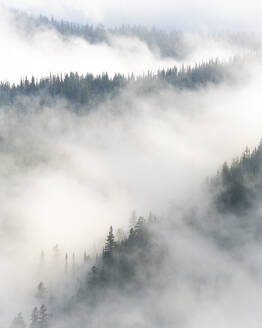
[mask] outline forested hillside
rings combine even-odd
[[[156,73],[149,72],[141,76],[135,76],[132,74],[128,77],[118,74],[110,78],[107,73],[97,76],[92,74],[80,75],[77,73],[73,73],[62,75],[53,75],[39,80],[34,77],[21,79],[20,84],[12,84],[5,82],[0,82],[0,105],[11,105],[18,101],[19,103],[19,97],[28,96],[39,96],[42,105],[48,102],[48,99],[65,99],[72,105],[77,107],[81,106],[90,107],[102,102],[109,98],[113,98],[117,96],[124,87],[130,87],[138,94],[142,95],[151,92],[159,92],[169,87],[173,87],[177,89],[195,89],[203,87],[209,84],[217,84],[225,81],[229,81],[232,77],[230,71],[231,67],[229,64],[225,64],[211,60],[207,63],[200,64],[193,67],[188,67],[179,69],[175,67],[167,70],[160,70]]]
[[[163,266],[167,255],[164,246],[156,235],[160,225],[156,217],[150,214],[147,220],[142,217],[137,218],[134,211],[130,219],[130,230],[126,232],[118,228],[116,235],[111,225],[102,252],[93,259],[84,252],[82,262],[76,263],[74,254],[69,257],[66,253],[62,262],[63,271],[57,283],[61,286],[53,286],[51,290],[43,281],[39,282],[35,295],[37,306],[33,309],[27,326],[22,313],[18,313],[11,324],[11,328],[38,327],[54,327],[66,318],[69,322],[73,319],[72,324],[81,326],[87,324],[92,326],[96,322],[95,313],[111,302],[113,307],[123,300],[135,300],[139,295],[144,296],[158,279],[157,275]],[[43,252],[40,257],[40,277],[45,270],[45,256]],[[85,313],[78,318],[76,314],[84,308]],[[58,256],[58,244],[53,250]],[[57,294],[59,287],[62,291],[62,295]],[[105,323],[108,319],[104,319],[100,321]],[[56,265],[58,270],[59,266],[57,261]],[[108,317],[109,321],[114,319]],[[151,319],[155,321],[155,317]]]
[[[181,60],[185,59],[192,52],[192,46],[185,41],[184,32],[175,30],[167,31],[154,27],[150,27],[139,25],[129,26],[131,25],[123,25],[119,27],[107,28],[100,24],[97,25],[73,23],[68,21],[58,20],[41,15],[38,17],[33,17],[21,12],[15,12],[16,16],[17,24],[24,27],[27,33],[34,33],[36,29],[43,28],[55,29],[59,33],[65,37],[70,37],[74,36],[83,38],[92,44],[107,43],[111,43],[110,38],[114,36],[133,37],[137,38],[141,41],[146,43],[150,50],[154,52],[159,52],[162,57],[167,58],[176,58]],[[207,37],[211,40],[216,40],[219,42],[224,42],[229,45],[232,44],[242,47],[247,50],[258,51],[261,47],[259,34],[249,33],[236,33],[227,31],[218,33],[208,34]]]
[[[253,328],[262,326],[262,278],[262,154],[261,127],[262,84],[261,28],[252,29],[253,20],[247,18],[251,10],[259,8],[249,3],[241,13],[241,3],[231,8],[232,3],[205,4],[201,15],[199,4],[165,1],[158,4],[143,0],[139,3],[110,1],[21,1],[16,5],[0,0],[0,38],[1,42],[0,87],[0,328],[207,328]],[[239,21],[228,21],[231,11],[241,16]],[[226,15],[220,16],[226,6]]]
[[[261,174],[262,164],[262,143],[251,152],[248,147],[240,157],[233,160],[231,164],[225,163],[219,172],[216,178],[212,179],[211,182],[212,188],[219,191],[216,197],[216,203],[220,211],[225,212],[231,211],[239,215],[246,215],[247,212],[259,202],[262,190],[262,178]]]
[[[142,307],[143,317],[147,323],[168,325],[169,321],[161,311],[153,313],[151,308],[158,307],[166,290],[180,275],[180,270],[176,265],[180,262],[176,257],[172,239],[180,238],[178,234],[182,224],[169,219],[158,219],[150,213],[148,219],[140,218],[133,212],[130,218],[130,225],[128,230],[118,229],[116,233],[111,225],[102,251],[93,258],[83,251],[82,260],[76,264],[75,253],[59,255],[63,257],[62,263],[58,264],[58,244],[54,248],[57,269],[62,268],[59,280],[51,287],[40,281],[35,292],[36,307],[32,310],[31,317],[26,319],[26,323],[22,313],[18,313],[11,324],[12,328],[56,327],[63,321],[63,327],[69,327],[73,325],[80,327],[86,326],[91,327],[108,324],[113,325],[121,324],[123,319],[121,313],[114,313],[119,309],[126,311],[129,305],[133,311],[134,303]],[[253,208],[259,203],[261,194],[262,143],[252,152],[248,149],[229,166],[226,162],[214,178],[209,180],[207,190],[211,191],[213,198],[206,214],[200,218],[198,213],[191,205],[183,215],[182,221],[185,226],[182,230],[192,229],[201,238],[207,234],[208,239],[213,236],[216,245],[230,253],[236,247],[236,255],[242,249],[247,239],[262,242],[260,235],[262,225]],[[200,273],[190,273],[193,288],[201,288],[206,285]],[[41,277],[45,269],[44,252],[40,258]],[[237,233],[239,239],[235,239],[233,230]],[[234,222],[229,214],[233,213],[235,217]],[[210,214],[215,218],[210,221]],[[153,294],[153,300],[148,296]],[[207,281],[214,278],[208,277]],[[223,221],[223,229],[220,228]],[[166,236],[171,239],[165,240]]]

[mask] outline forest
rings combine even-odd
[[[21,79],[20,84],[12,84],[5,82],[0,82],[0,105],[11,105],[17,101],[19,102],[19,97],[28,96],[28,97],[37,96],[41,97],[41,104],[43,105],[50,99],[63,98],[69,102],[71,106],[77,107],[82,106],[89,108],[103,102],[108,98],[116,98],[122,89],[129,87],[140,93],[146,93],[160,91],[171,86],[178,89],[194,89],[202,87],[209,84],[217,84],[231,78],[230,72],[226,65],[217,61],[210,60],[209,62],[198,65],[179,69],[175,67],[165,70],[158,71],[157,73],[149,72],[140,77],[133,74],[127,77],[117,73],[113,77],[109,77],[107,73],[96,76],[90,73],[84,75],[80,75],[76,72],[63,75],[50,75],[39,80],[34,77]]]
[[[32,309],[31,316],[25,321],[23,314],[19,312],[14,318],[10,327],[15,328],[36,327],[53,327],[61,320],[65,320],[72,324],[70,316],[73,312],[77,316],[73,322],[81,327],[85,324],[93,326],[97,323],[94,314],[99,315],[99,309],[109,302],[113,306],[119,306],[119,303],[142,298],[153,288],[160,291],[165,287],[166,282],[161,272],[170,273],[169,245],[164,238],[163,230],[168,229],[176,236],[177,225],[173,222],[158,218],[150,212],[147,219],[137,216],[134,210],[129,219],[129,230],[118,229],[115,233],[111,225],[102,251],[93,258],[84,251],[80,262],[76,264],[75,253],[61,255],[58,244],[53,247],[53,255],[57,269],[61,266],[60,287],[63,295],[55,295],[53,291],[46,287],[45,282],[40,281],[35,290],[35,297],[38,305]],[[214,237],[217,244],[228,252],[237,246],[238,250],[244,245],[240,235],[245,235],[245,230],[250,223],[243,224],[242,220],[248,220],[257,202],[255,197],[261,194],[262,178],[262,143],[252,151],[246,149],[240,157],[233,160],[231,164],[224,163],[217,175],[207,181],[207,188],[212,194],[212,202],[217,209],[221,220],[225,220],[225,227],[230,219],[225,216],[225,212],[234,212],[239,222],[233,223],[240,226],[239,240],[225,240],[224,236],[220,236],[219,223],[215,222],[216,230]],[[195,231],[202,234],[212,235],[208,226],[203,229],[202,222],[198,220],[198,214],[189,208],[188,213],[184,213],[184,219],[187,225],[191,226],[193,221]],[[147,317],[148,322],[168,324],[168,319],[163,317],[158,312]],[[251,237],[261,243],[261,222],[255,222]],[[46,269],[45,255],[43,251],[40,256],[40,277]],[[105,321],[98,322],[104,324],[113,320],[110,315]],[[68,281],[74,286],[70,290]],[[61,296],[63,300],[61,305]]]
[[[253,32],[248,29],[214,29],[201,25],[199,29],[187,30],[183,11],[171,6],[175,17],[160,16],[153,25],[143,25],[151,12],[143,13],[142,21],[131,24],[116,11],[112,20],[125,23],[112,25],[107,20],[111,10],[105,12],[96,4],[73,3],[54,4],[54,8],[43,4],[39,12],[36,2],[30,10],[19,10],[26,4],[2,9],[0,0],[0,37],[3,45],[0,72],[0,311],[0,328],[140,328],[257,327],[261,324],[262,246],[261,196],[262,192],[261,85],[262,68],[261,53],[262,38],[258,31]],[[61,8],[64,19],[55,18]],[[164,29],[164,17],[171,27]],[[143,68],[136,69],[131,63]]]
[[[167,31],[153,26],[152,28],[142,25],[123,25],[118,27],[108,28],[104,27],[103,24],[94,25],[90,24],[80,24],[65,20],[58,20],[53,17],[49,18],[42,15],[34,17],[18,11],[16,17],[17,24],[24,27],[27,33],[34,33],[35,30],[39,28],[45,28],[54,29],[64,37],[68,37],[75,36],[83,38],[92,44],[97,44],[105,42],[110,44],[110,36],[120,36],[135,37],[144,42],[152,50],[158,50],[161,56],[166,57],[185,58],[191,50],[189,46],[184,41],[182,32],[178,30]],[[225,32],[221,32],[213,33],[209,35],[211,39],[215,37],[219,40],[223,40],[229,43],[235,43],[245,47],[250,50],[255,51],[260,50],[260,41],[259,36],[254,35],[254,33],[232,32]]]

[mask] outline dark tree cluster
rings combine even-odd
[[[97,44],[102,42],[110,44],[110,36],[115,36],[134,37],[145,43],[151,51],[159,53],[162,57],[166,57],[180,59],[185,59],[192,50],[190,45],[185,40],[183,32],[175,30],[167,31],[154,27],[149,27],[138,25],[123,25],[119,27],[107,28],[100,24],[98,25],[74,23],[70,21],[63,20],[59,20],[41,15],[38,17],[33,17],[21,12],[15,12],[16,24],[21,25],[28,35],[40,29],[53,29],[65,38],[70,37],[80,37],[92,44]],[[245,33],[221,32],[208,35],[204,37],[220,42],[238,45],[243,48],[246,48],[253,51],[260,49],[260,36],[250,33]]]
[[[237,158],[232,161],[231,165],[225,162],[222,168],[218,173],[217,177],[211,180],[211,186],[215,193],[215,199],[218,209],[223,212],[230,211],[239,215],[242,214],[246,214],[249,209],[256,203],[257,199],[261,194],[262,190],[262,142],[260,142],[259,146],[251,152],[247,147],[246,149],[240,158]]]
[[[63,306],[59,311],[52,316],[47,312],[47,307],[43,305],[34,308],[31,314],[31,318],[29,328],[47,328],[52,326],[53,322],[60,317],[73,310],[80,304],[85,307],[87,314],[92,312],[95,306],[102,303],[107,297],[115,292],[121,291],[121,295],[127,295],[129,298],[142,292],[149,285],[155,274],[161,268],[161,264],[164,259],[164,252],[155,235],[159,222],[151,213],[147,220],[140,216],[133,224],[127,236],[123,238],[117,238],[114,233],[113,227],[111,226],[107,235],[102,253],[92,260],[85,254],[82,268],[78,267],[78,272],[82,271],[82,275],[74,274],[68,276],[68,272],[65,270],[66,282],[64,289],[70,280],[70,285],[74,285],[73,280],[77,280],[75,294],[67,301],[63,298]],[[49,297],[46,297],[46,289],[42,281],[37,288],[37,300],[47,302],[48,307],[52,307],[57,308],[55,301]],[[11,328],[26,328],[21,312],[15,318],[12,324]],[[86,266],[87,259],[91,265]],[[65,260],[67,265],[67,254]]]
[[[225,65],[217,61],[210,60],[209,62],[191,67],[182,67],[180,70],[175,67],[165,70],[160,70],[156,73],[149,72],[140,76],[135,77],[133,73],[126,77],[120,74],[116,74],[110,78],[107,73],[95,76],[92,74],[80,75],[77,73],[72,73],[63,75],[52,75],[38,80],[34,77],[21,79],[20,84],[12,84],[5,82],[0,82],[0,105],[10,105],[18,101],[22,97],[31,97],[36,96],[40,97],[42,105],[46,104],[51,99],[65,99],[69,102],[71,107],[91,107],[102,102],[106,99],[115,97],[123,87],[130,87],[138,93],[143,93],[155,91],[159,91],[170,86],[180,89],[188,88],[192,89],[207,85],[209,83],[218,83],[223,81],[230,76]]]
[[[49,326],[49,315],[46,307],[43,303],[38,310],[36,306],[33,310],[31,314],[31,319],[30,324],[27,328],[48,328]],[[24,321],[22,313],[18,313],[11,324],[10,328],[25,328],[27,327],[25,321]]]
[[[75,23],[63,20],[58,20],[41,15],[38,17],[29,16],[22,12],[15,12],[17,25],[18,24],[22,25],[27,32],[27,34],[34,33],[35,30],[43,28],[54,29],[65,38],[70,37],[79,37],[83,38],[92,44],[97,44],[102,42],[110,44],[110,36],[115,36],[134,37],[146,43],[147,46],[153,51],[158,50],[163,57],[174,57],[179,58],[184,55],[185,45],[182,39],[182,33],[175,31],[168,32],[154,27],[150,28],[143,26],[137,26],[123,25],[119,27],[109,28],[107,29],[101,24],[95,26],[91,24],[83,24]]]
[[[71,104],[80,105],[94,104],[95,103],[104,100],[107,95],[113,94],[115,90],[119,89],[125,81],[122,75],[116,75],[110,79],[106,73],[95,77],[93,74],[80,75],[77,73],[70,73],[63,76],[55,75],[51,75],[48,77],[37,80],[34,76],[30,79],[27,78],[21,79],[20,83],[16,85],[15,84],[11,85],[7,82],[0,83],[0,104],[4,105],[11,104],[20,97],[27,96],[39,96],[43,104],[47,103],[46,97],[55,98],[59,97],[68,100]]]
[[[131,228],[127,237],[117,242],[111,226],[103,249],[102,255],[97,258],[95,264],[88,273],[86,283],[78,291],[78,296],[79,300],[86,299],[90,301],[103,296],[107,289],[121,289],[121,293],[131,293],[142,287],[142,284],[147,280],[149,281],[153,272],[153,265],[159,265],[163,259],[161,246],[155,240],[153,231],[157,222],[156,218],[150,215],[148,221],[141,217],[138,218],[134,226]],[[90,294],[93,295],[90,300]]]
[[[167,268],[168,261],[166,260],[169,251],[162,237],[159,237],[161,233],[161,227],[164,223],[151,214],[147,220],[142,217],[137,218],[136,213],[133,211],[130,221],[130,225],[128,233],[118,230],[116,235],[111,225],[101,254],[97,254],[95,258],[90,258],[85,252],[81,265],[76,266],[74,252],[72,259],[72,269],[68,271],[68,254],[65,255],[64,277],[68,278],[61,282],[65,292],[69,282],[74,288],[69,298],[63,298],[62,305],[58,306],[54,296],[47,298],[47,290],[42,282],[39,283],[36,296],[39,301],[46,303],[51,312],[55,311],[54,315],[48,315],[46,305],[33,309],[29,328],[45,328],[52,327],[56,320],[63,319],[66,315],[72,313],[78,308],[85,309],[83,320],[89,320],[97,306],[101,306],[108,301],[115,301],[114,296],[123,297],[136,300],[139,295],[143,296],[153,286],[161,289],[162,280],[157,278],[161,270],[174,272],[172,268]],[[247,148],[242,155],[234,160],[230,166],[226,162],[215,178],[211,179],[209,185],[215,198],[215,204],[221,213],[230,212],[237,214],[237,225],[234,220],[227,225],[227,216],[215,216],[213,207],[211,212],[215,221],[203,228],[201,224],[198,228],[197,213],[189,213],[191,218],[190,223],[195,220],[193,228],[201,234],[207,233],[210,238],[215,233],[214,239],[225,248],[240,244],[246,240],[247,226],[250,234],[250,221],[248,226],[241,218],[245,216],[247,220],[256,220],[261,221],[261,215],[245,215],[262,193],[262,142],[252,152]],[[23,328],[27,327],[20,312],[12,321],[11,328]],[[254,235],[261,239],[262,226],[255,221],[251,221],[254,223]],[[237,233],[237,240],[232,236],[232,225]],[[223,229],[218,228],[223,220]],[[58,246],[53,248],[57,253]],[[174,229],[171,222],[170,228]]]

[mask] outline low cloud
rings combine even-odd
[[[261,3],[256,0],[238,2],[235,0],[230,2],[217,0],[210,2],[206,0],[201,0],[195,1],[189,0],[181,2],[177,0],[173,1],[169,0],[159,1],[153,3],[148,0],[144,0],[140,1],[139,6],[134,2],[130,0],[126,1],[124,5],[120,0],[112,0],[108,1],[102,0],[91,2],[80,0],[75,1],[69,0],[64,0],[54,3],[49,0],[44,1],[40,0],[35,1],[29,0],[24,0],[20,1],[14,0],[9,1],[1,0],[1,3],[7,6],[36,14],[41,13],[51,16],[54,15],[61,18],[83,22],[102,23],[107,25],[136,24],[151,26],[162,26],[160,27],[182,30],[199,30],[207,28],[214,30],[224,30],[261,31],[261,23],[260,19]]]

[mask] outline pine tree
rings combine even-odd
[[[43,304],[42,304],[39,311],[39,328],[48,328],[48,318],[47,309],[45,305]]]
[[[146,222],[144,218],[140,216],[135,226],[135,233],[139,233],[143,231],[145,227]]]
[[[38,307],[35,307],[32,312],[31,317],[31,321],[30,328],[39,328],[39,312],[37,308]]]
[[[115,244],[113,230],[112,226],[110,226],[109,233],[106,239],[106,243],[103,251],[103,255],[104,259],[112,259],[112,255]]]

